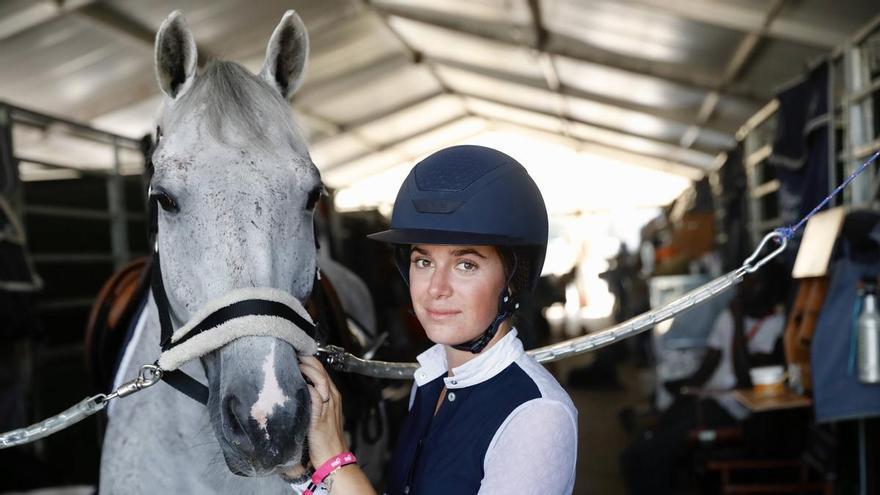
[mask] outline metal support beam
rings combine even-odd
[[[686,74],[676,68],[648,62],[628,59],[617,54],[583,44],[576,54],[555,48],[551,50],[547,48],[543,52],[553,56],[561,56],[586,63],[601,65],[633,74],[664,79],[694,90],[712,91],[717,89],[717,81]],[[507,39],[495,34],[458,23],[453,19],[440,18],[423,9],[386,5],[373,7],[386,17],[395,16],[441,28],[509,45],[512,43]],[[767,100],[760,95],[737,92],[729,90],[724,95],[734,96],[752,102],[757,106]]]
[[[121,146],[140,151],[140,144],[139,140],[103,131],[82,123],[25,109],[5,102],[0,101],[0,106],[9,110],[13,123],[42,129],[46,129],[50,127],[63,129],[78,137],[105,144],[113,144],[114,140]]]
[[[445,95],[447,93],[441,92],[436,92],[424,96],[418,97],[412,100],[404,102],[399,105],[387,108],[361,119],[355,120],[339,127],[339,132],[356,132],[360,129],[370,124],[411,108],[412,107],[425,103],[435,98]]]
[[[394,143],[394,147],[409,140],[418,138],[447,126],[454,125],[461,121],[469,121],[479,124],[470,128],[466,129],[461,133],[456,135],[456,140],[467,139],[483,131],[486,126],[484,120],[467,115],[462,115],[459,117],[455,117],[441,123],[436,126]],[[350,180],[354,176],[355,180],[374,174],[379,173],[398,163],[389,161],[388,163],[383,163],[378,169],[374,168],[366,173],[353,173],[345,167],[344,163],[340,162],[334,165],[334,171],[348,176],[349,181],[339,184],[338,177],[333,175],[333,172],[322,175],[340,187],[343,187],[354,182]],[[410,150],[400,150],[403,151],[399,155],[403,162],[411,162],[419,156],[422,152]],[[455,142],[447,140],[441,143],[437,143],[438,146],[449,145],[455,144]],[[357,164],[351,164],[356,172],[358,169]]]
[[[96,252],[81,252],[79,253],[48,253],[42,254],[36,253],[31,256],[34,262],[38,264],[81,264],[104,263],[111,263],[115,260],[112,254]]]
[[[700,125],[715,132],[732,136],[737,128],[733,122],[715,122],[711,125],[703,124],[691,112],[685,111],[661,109],[647,105],[633,102],[625,101],[567,86],[559,82],[555,92],[563,96],[584,100],[644,114],[660,119],[687,126],[692,125]],[[444,66],[478,75],[483,77],[495,79],[508,84],[517,84],[541,90],[547,90],[547,85],[551,84],[552,79],[545,76],[544,81],[536,80],[483,67],[478,67],[457,61],[437,58],[433,59],[440,68]],[[545,53],[541,54],[539,60],[546,57]]]
[[[568,123],[580,124],[607,131],[618,133],[622,135],[648,140],[660,144],[678,147],[683,151],[687,149],[682,147],[676,142],[659,140],[652,138],[627,132],[620,129],[593,122],[585,121],[568,115],[560,117],[554,113],[547,112],[524,105],[516,104],[480,95],[474,95],[466,93],[462,93],[463,96],[480,100],[518,110],[530,112],[547,117],[558,118],[564,119]],[[720,151],[719,149],[690,149],[712,155]]]
[[[128,242],[128,232],[125,205],[125,195],[123,179],[120,170],[121,166],[119,154],[119,147],[114,141],[113,150],[114,166],[112,174],[106,180],[108,205],[110,216],[110,234],[114,266],[114,270],[119,270],[129,261],[130,257]]]
[[[655,9],[665,14],[669,14],[686,19],[712,25],[750,33],[766,14],[759,9],[751,9],[743,3],[720,0],[627,0],[631,3]],[[826,49],[831,49],[843,42],[848,34],[829,29],[823,25],[810,24],[795,20],[779,19],[779,21],[768,27],[766,35],[773,38],[791,41],[804,45]]]
[[[97,1],[74,11],[74,14],[99,28],[107,31],[117,38],[128,39],[152,52],[156,37],[156,29],[144,25],[128,15],[105,2]],[[202,67],[209,61],[217,57],[215,55],[203,45],[197,44],[198,66]]]
[[[144,26],[111,6],[101,3],[97,3],[78,9],[77,14],[101,28],[109,30],[113,33],[134,41],[148,49],[152,49],[155,37],[154,31]],[[134,91],[127,95],[123,95],[116,99],[110,107],[105,106],[91,115],[80,116],[87,119],[94,118],[109,111],[142,101],[156,94],[155,86],[151,81],[149,89],[143,88],[139,91]],[[333,135],[345,132],[344,126],[307,109],[299,108],[295,111],[309,119],[327,133]],[[421,54],[411,48],[388,26],[387,21],[384,17],[374,11],[375,14],[392,34],[394,34],[409,53],[411,60],[415,63],[421,63]],[[202,45],[198,45],[199,65],[203,65],[206,61],[214,58],[213,54]],[[427,65],[445,92],[449,92],[431,65]],[[375,148],[374,144],[361,139],[369,148]]]
[[[75,11],[76,15],[100,29],[107,31],[115,37],[120,37],[131,41],[147,50],[152,50],[155,39],[155,30],[142,24],[115,8],[105,3],[98,2],[86,5]],[[110,112],[145,100],[157,94],[158,90],[152,77],[147,80],[133,86],[128,85],[110,95],[104,94],[101,102],[91,102],[88,108],[77,113],[77,117],[84,120],[90,120]],[[306,110],[298,110],[299,113],[310,118],[323,129],[332,133],[342,132],[340,125]],[[203,45],[197,44],[199,66],[203,66],[210,60],[218,57]]]
[[[705,172],[701,165],[682,161],[672,161],[667,157],[663,157],[635,152],[603,143],[591,141],[575,136],[565,136],[565,138],[582,143],[587,143],[592,148],[600,147],[606,152],[612,149],[619,159],[626,159],[633,160],[638,156],[640,162],[651,161],[651,167],[688,177],[693,180],[700,179]],[[389,149],[454,123],[467,116],[462,115],[439,123],[425,130],[404,137],[382,146],[375,151],[381,151]],[[566,117],[563,123],[568,125],[581,124],[617,133],[626,137],[634,137],[668,147],[673,151],[677,150],[675,143],[670,143],[634,135],[614,129],[603,128],[589,123],[577,121]],[[517,106],[480,97],[465,95],[467,97],[482,100],[520,110],[555,118],[560,118],[553,114]],[[513,121],[490,116],[480,115],[481,118],[491,121],[497,121],[546,132],[547,130]],[[359,157],[355,155],[338,161],[323,168],[322,172],[333,170]],[[696,150],[678,149],[678,151],[689,153],[697,153]],[[707,157],[711,157],[711,153],[706,153]]]
[[[396,38],[401,45],[408,53],[411,61],[415,64],[421,64],[423,61],[423,54],[414,48],[395,30],[392,27],[388,21],[388,17],[369,0],[362,0],[368,11],[372,12],[389,33]],[[445,93],[452,93],[446,85],[441,77],[437,73],[434,67],[430,63],[425,65]]]
[[[53,0],[31,1],[26,0],[17,2],[8,2],[0,8],[0,41],[13,37],[44,24],[60,16],[77,10],[95,1],[96,0]]]
[[[754,55],[759,44],[781,11],[786,0],[774,0],[759,24],[743,37],[727,64],[724,70],[717,89],[712,91],[705,96],[700,107],[697,118],[697,126],[705,125],[712,117],[720,101],[721,92],[735,82],[745,67]],[[680,143],[682,147],[687,148],[691,147],[698,136],[700,130],[696,127],[692,127],[682,137]]]
[[[24,213],[28,215],[36,215],[75,219],[90,220],[112,220],[112,216],[108,211],[97,209],[75,208],[55,206],[39,205],[25,205],[24,209]],[[124,217],[128,220],[146,220],[146,215],[127,212],[123,212]]]
[[[48,169],[69,171],[76,172],[77,177],[86,176],[96,177],[104,179],[110,174],[106,169],[92,168],[77,168],[75,165],[55,163],[20,155],[15,155],[15,159],[20,163],[33,164]]]
[[[462,119],[467,118],[467,115],[461,114],[433,125],[427,128],[384,144],[372,146],[372,151],[377,153],[388,150],[413,139],[423,136],[447,126],[455,123]],[[331,171],[362,156],[363,155],[356,154],[323,167],[322,173]]]
[[[549,34],[543,23],[543,17],[541,9],[540,0],[528,0],[529,11],[531,16],[534,40],[534,47],[538,53],[538,62],[543,77],[548,89],[556,94],[556,113],[562,124],[562,132],[567,136],[571,136],[568,120],[564,117],[569,113],[562,91],[563,86],[559,77],[558,71],[554,63],[553,57],[546,52],[546,46]]]
[[[524,128],[535,132],[547,134],[548,137],[573,141],[576,148],[589,151],[617,160],[662,171],[687,178],[694,181],[699,180],[708,172],[704,169],[668,159],[664,157],[659,157],[643,153],[638,153],[610,145],[604,142],[593,141],[577,137],[559,136],[540,128],[518,122],[514,122],[503,119],[496,119],[501,123],[514,127]]]
[[[725,69],[721,87],[725,87],[735,81],[738,77],[743,69],[753,56],[758,45],[762,38],[765,37],[770,27],[779,15],[786,0],[774,0],[764,16],[761,23],[757,26],[743,38],[734,53]]]
[[[410,56],[395,52],[363,66],[354,66],[341,73],[335,73],[319,78],[308,78],[307,82],[300,88],[294,96],[293,102],[303,102],[307,107],[307,101],[313,98],[319,98],[324,94],[347,90],[347,85],[358,86],[364,82],[368,82],[378,77],[382,77],[399,70],[412,64]]]
[[[74,15],[86,21],[100,29],[110,32],[116,38],[128,39],[134,41],[134,44],[151,49],[155,41],[156,34],[154,30],[147,27],[108,4],[100,2],[94,2],[75,11]],[[201,47],[199,48],[201,63]]]
[[[155,28],[143,24],[107,3],[95,2],[76,10],[73,14],[96,28],[104,31],[113,38],[127,40],[133,45],[140,47],[146,52],[151,52],[154,46],[156,34]],[[111,90],[110,94],[104,94],[98,101],[92,101],[85,107],[76,112],[76,118],[84,120],[90,120],[115,110],[141,102],[157,94],[158,90],[152,77],[145,79],[140,77],[132,84],[123,86],[117,90]],[[198,66],[203,66],[210,60],[215,58],[214,54],[203,45],[197,44]]]
[[[344,125],[337,126],[337,132],[328,135],[325,139],[318,140],[312,143],[316,145],[323,142],[327,139],[334,138],[346,133],[351,135],[363,144],[372,152],[378,152],[386,148],[387,146],[369,139],[360,132],[363,128],[375,122],[429,101],[433,99],[444,95],[444,92],[438,92],[406,102],[405,103],[382,111],[360,120]],[[352,157],[348,157],[343,161],[350,161]],[[331,163],[330,168],[336,165]]]

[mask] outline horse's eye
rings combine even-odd
[[[323,193],[323,187],[317,187],[312,190],[309,194],[307,201],[306,208],[308,210],[313,210]]]
[[[151,194],[150,199],[157,201],[162,208],[165,212],[175,213],[179,211],[179,207],[177,203],[171,195],[164,191],[157,191]]]

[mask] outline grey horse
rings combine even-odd
[[[264,65],[258,76],[231,62],[212,62],[197,76],[197,47],[181,13],[171,13],[157,32],[155,59],[159,84],[165,96],[158,123],[151,192],[161,207],[158,218],[161,267],[174,326],[180,327],[206,302],[239,288],[266,287],[281,289],[304,302],[311,291],[317,264],[312,213],[321,189],[320,177],[286,103],[302,81],[308,53],[308,37],[303,23],[295,13],[288,10],[270,38]],[[277,473],[300,472],[307,457],[305,439],[309,422],[309,395],[292,345],[272,337],[242,337],[182,367],[184,371],[209,386],[208,408],[163,383],[116,402],[111,410],[102,453],[100,488],[101,493],[290,493],[290,487]],[[119,371],[118,381],[136,376],[139,366],[157,359],[160,328],[156,307],[152,297],[141,315]]]

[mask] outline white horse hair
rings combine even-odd
[[[158,128],[151,190],[162,206],[158,219],[161,267],[175,329],[187,322],[205,303],[236,290],[255,287],[279,289],[304,302],[310,292],[317,268],[312,209],[321,189],[320,177],[293,119],[287,100],[302,82],[308,51],[308,39],[303,22],[289,10],[271,36],[263,69],[255,76],[231,62],[212,62],[198,75],[196,44],[180,12],[172,13],[161,26],[156,37],[156,73],[164,98]],[[298,367],[295,349],[287,342],[268,336],[239,337],[221,348],[180,368],[210,387],[208,408],[163,383],[116,402],[111,413],[102,453],[100,491],[107,494],[170,493],[202,494],[229,493],[290,493],[290,488],[276,473],[303,464],[310,406],[308,390]],[[136,376],[139,365],[151,363],[158,357],[160,333],[156,307],[151,298],[142,316],[118,374],[126,379]]]

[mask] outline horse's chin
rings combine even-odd
[[[275,469],[275,474],[277,474],[290,483],[299,484],[303,483],[309,479],[311,473],[302,463],[295,461],[288,465],[280,466]]]
[[[247,477],[263,477],[279,475],[292,481],[304,476],[307,477],[308,472],[302,463],[303,452],[298,451],[293,455],[289,461],[272,467],[268,467],[262,466],[257,460],[247,460],[229,448],[225,448],[221,447],[224,459],[230,472],[238,476]]]

